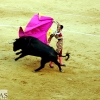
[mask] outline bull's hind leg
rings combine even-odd
[[[54,62],[58,67],[60,72],[64,72],[61,67],[60,63],[56,60]]]
[[[46,60],[42,58],[40,67],[34,70],[34,72],[36,72],[42,69],[42,67],[43,69],[46,63]]]

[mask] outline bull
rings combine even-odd
[[[16,58],[15,59],[16,62],[17,60],[26,56],[29,55],[40,57],[41,57],[41,63],[40,67],[34,70],[34,72],[36,72],[42,69],[43,67],[44,69],[45,64],[50,61],[54,62],[58,67],[60,72],[64,72],[63,71],[60,65],[60,64],[57,59],[58,59],[58,55],[60,55],[53,49],[55,48],[48,46],[50,45],[45,44],[38,39],[34,37],[28,36],[26,37],[22,37],[15,39],[15,41],[13,43],[13,51],[17,53],[15,54],[20,56]],[[68,60],[70,56],[69,52],[68,54],[67,52],[65,56],[63,56],[61,57],[66,57],[66,60]],[[17,50],[21,50],[17,52],[16,52]]]

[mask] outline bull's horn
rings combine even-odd
[[[9,42],[7,43],[12,44],[16,41],[15,40],[14,38],[12,42]]]

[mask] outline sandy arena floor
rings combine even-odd
[[[4,89],[8,90],[8,100],[100,100],[100,1],[98,0],[21,0],[0,0],[0,56],[0,89]],[[31,18],[35,13],[41,13],[45,15],[53,17],[56,20],[60,23],[64,25],[63,36],[64,34],[64,46],[63,53],[64,55],[67,51],[71,53],[71,58],[66,62],[63,57],[63,64],[64,62],[67,66],[68,67],[63,67],[64,73],[60,73],[57,66],[55,64],[53,69],[49,68],[49,63],[46,64],[44,69],[36,73],[31,72],[35,69],[39,67],[40,63],[40,58],[32,56],[28,56],[21,59],[16,62],[13,60],[17,57],[15,54],[12,49],[12,44],[8,43],[12,41],[12,39],[18,38],[18,29],[20,25],[24,28]],[[56,39],[53,39],[50,45],[54,47],[55,49]]]

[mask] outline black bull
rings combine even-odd
[[[16,38],[14,43],[13,41],[13,50],[14,52],[20,49],[22,50],[16,53],[16,55],[20,55],[19,54],[21,55],[14,60],[16,61],[21,58],[25,56],[30,55],[34,56],[41,57],[41,63],[40,67],[34,70],[34,72],[36,72],[43,68],[44,68],[45,64],[50,61],[54,62],[57,66],[58,64],[59,71],[62,72],[64,71],[62,70],[59,62],[57,61],[58,57],[59,54],[54,50],[55,49],[45,44],[36,38],[32,37],[28,36],[30,37],[22,37],[17,39]],[[70,53],[66,53],[66,55],[61,57],[65,57],[67,56],[66,60],[68,60],[70,55],[68,54]]]

